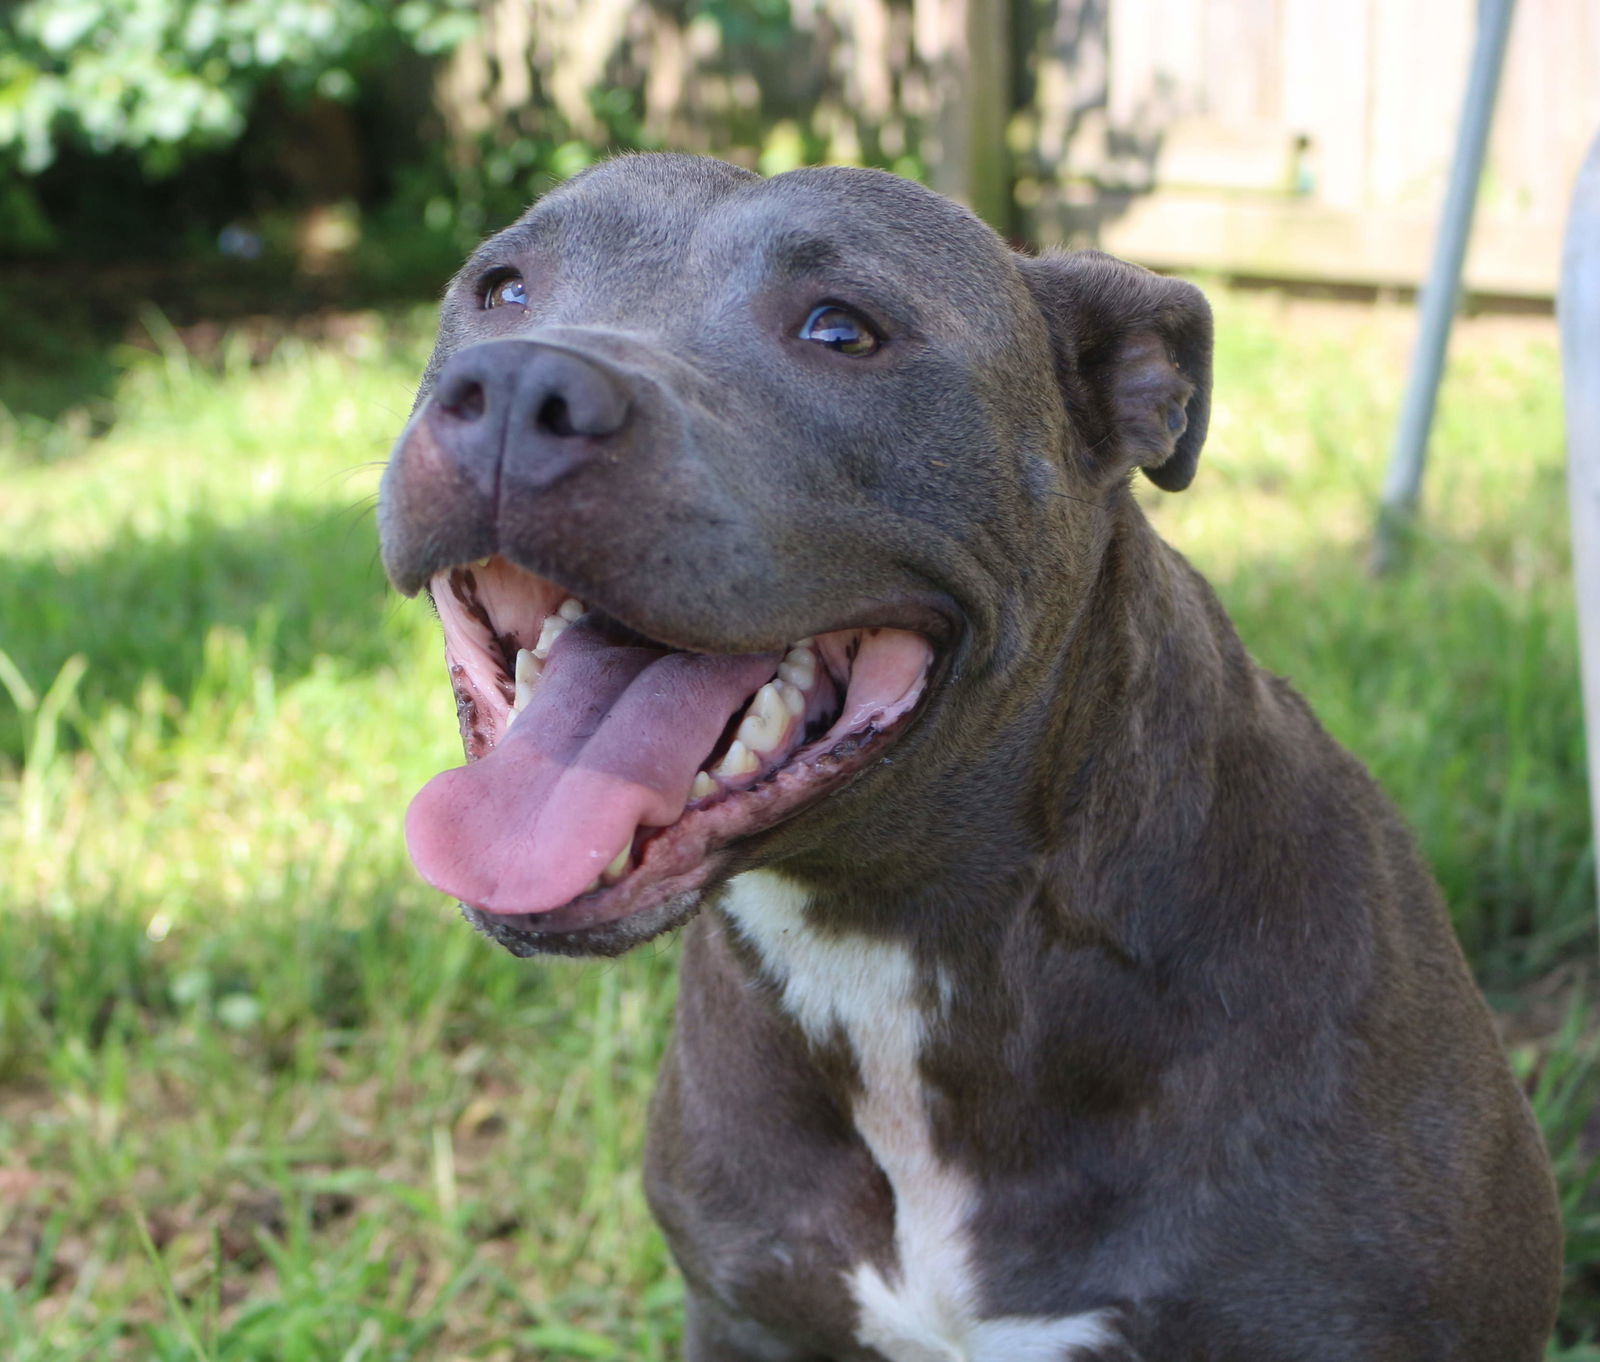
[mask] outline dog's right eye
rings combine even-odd
[[[824,305],[813,309],[800,331],[800,339],[816,341],[839,353],[854,357],[865,357],[877,351],[881,343],[878,335],[864,320],[848,309],[835,305]]]
[[[482,306],[487,309],[503,306],[526,306],[528,301],[525,283],[521,275],[513,272],[499,272],[490,276],[482,287]]]

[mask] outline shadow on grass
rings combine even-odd
[[[84,705],[130,704],[149,676],[179,705],[192,698],[207,668],[206,639],[220,625],[249,639],[252,654],[283,681],[304,674],[319,655],[330,655],[352,670],[372,670],[390,659],[383,628],[386,612],[396,608],[378,563],[376,531],[369,507],[341,509],[280,503],[248,524],[227,523],[200,513],[187,519],[182,537],[130,538],[78,560],[0,548],[0,644],[29,686],[42,693],[72,656],[82,654],[89,666],[77,693]],[[24,755],[21,717],[10,703],[0,703],[0,757],[18,761]]]
[[[48,463],[83,451],[117,422],[117,388],[131,351],[160,352],[168,335],[204,359],[234,330],[244,334],[258,359],[268,355],[275,341],[291,334],[306,339],[341,338],[349,315],[376,310],[400,315],[432,300],[460,258],[450,242],[413,230],[370,234],[346,268],[328,275],[307,275],[290,259],[275,255],[255,262],[220,258],[137,265],[78,265],[65,277],[58,268],[23,273],[0,262],[0,312],[9,324],[0,333],[0,428],[15,423],[33,455]]]

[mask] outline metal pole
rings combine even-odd
[[[1423,476],[1426,452],[1449,336],[1460,293],[1462,268],[1471,228],[1487,141],[1515,0],[1480,0],[1478,30],[1458,133],[1458,139],[1428,278],[1421,295],[1418,337],[1380,507],[1374,562],[1375,571],[1385,572],[1397,563],[1401,543],[1415,513]]]
[[[1600,874],[1600,138],[1597,134],[1576,184],[1567,228],[1558,305],[1562,345],[1573,554],[1587,738],[1590,808]]]

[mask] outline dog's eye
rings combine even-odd
[[[521,275],[513,273],[506,273],[491,277],[484,287],[483,298],[483,307],[487,309],[509,305],[526,306],[528,301],[525,283]]]
[[[838,306],[826,305],[813,309],[800,331],[800,338],[819,342],[840,353],[854,357],[863,357],[874,353],[881,344],[880,339],[865,321],[846,309]]]

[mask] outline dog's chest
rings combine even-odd
[[[981,1286],[974,1269],[969,1224],[979,1193],[973,1176],[941,1158],[934,1148],[919,1057],[943,1004],[946,980],[924,974],[906,946],[862,936],[820,935],[807,924],[805,890],[776,874],[755,871],[733,880],[724,907],[779,988],[782,1006],[813,1043],[848,1043],[861,1081],[851,1120],[894,1190],[896,1263],[883,1268],[865,1260],[847,1271],[847,1287],[859,1311],[857,1341],[893,1362],[1057,1362],[1089,1358],[1114,1335],[1100,1311],[1066,1317],[982,1317]]]

